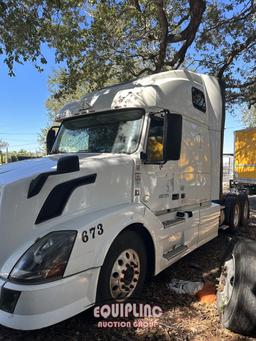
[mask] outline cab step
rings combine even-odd
[[[168,253],[163,254],[163,257],[168,260],[169,260],[174,257],[181,253],[182,253],[188,249],[188,247],[184,245],[180,245],[180,246],[172,250],[167,252]]]
[[[165,228],[166,228],[182,223],[185,221],[185,218],[175,217],[177,218],[167,220],[162,222],[162,223],[164,227]]]

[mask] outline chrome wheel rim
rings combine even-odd
[[[118,301],[122,301],[131,296],[137,286],[140,274],[140,260],[138,254],[135,250],[131,249],[127,249],[120,254],[117,258],[114,264],[111,272],[110,283],[110,291],[112,298]]]
[[[234,220],[234,226],[237,227],[238,227],[239,223],[239,219],[240,213],[239,205],[235,205]]]
[[[233,255],[230,260],[226,261],[223,267],[223,270],[220,278],[219,289],[219,293],[221,300],[221,306],[222,310],[225,306],[227,306],[230,301],[234,289],[235,271],[235,261]]]

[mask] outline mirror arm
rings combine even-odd
[[[141,151],[140,155],[140,159],[145,162],[146,160],[147,162],[147,157],[148,159],[147,154],[148,153],[146,153],[143,151]]]

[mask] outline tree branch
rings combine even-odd
[[[186,40],[185,41],[179,50],[175,54],[172,60],[167,63],[169,66],[177,68],[182,64],[185,58],[186,52],[193,42],[202,20],[203,14],[206,8],[206,4],[205,0],[190,0],[190,21],[186,29],[181,32],[180,34],[176,35],[169,35],[167,39],[168,43],[173,43],[182,41]]]
[[[229,83],[225,83],[225,87],[228,88],[233,89],[231,88],[235,89],[235,88],[239,89],[249,87],[253,85],[255,85],[255,80],[251,80],[243,83],[233,83],[235,82]]]
[[[165,12],[163,7],[164,5],[164,1],[162,0],[156,0],[156,4],[158,11],[159,20],[160,32],[160,44],[158,60],[157,60],[156,64],[155,73],[160,72],[164,64],[165,59],[166,55],[167,44],[168,28],[168,23]]]
[[[182,23],[189,19],[190,15],[191,14],[188,14],[186,15],[179,20],[177,24],[174,25],[177,27],[178,27],[182,25]]]
[[[252,0],[249,6],[249,7],[246,8],[241,12],[233,17],[229,19],[225,19],[221,21],[219,21],[216,25],[212,26],[211,26],[205,30],[204,29],[204,34],[210,32],[214,30],[219,29],[223,26],[228,24],[238,22],[246,19],[246,20],[254,13],[255,7],[253,1],[254,0]]]
[[[134,7],[140,12],[142,12],[141,9],[140,5],[138,0],[133,0],[131,1]]]
[[[186,40],[188,40],[191,36],[195,36],[196,33],[202,20],[202,17],[204,12],[206,8],[206,1],[204,0],[189,0],[190,10],[190,21],[188,25],[182,32],[175,34],[169,34],[167,38],[168,43],[173,43],[180,42]]]
[[[234,60],[240,53],[246,49],[253,43],[254,46],[256,43],[256,33],[253,32],[246,40],[245,42],[238,45],[235,45],[233,49],[229,52],[222,66],[219,70],[216,75],[218,78],[222,78],[224,73],[228,67],[232,64]]]
[[[142,70],[136,74],[133,74],[137,77],[135,78],[138,78],[145,73],[148,72],[149,75],[150,73],[151,75],[152,71],[150,68],[146,68]]]

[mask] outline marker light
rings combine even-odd
[[[68,109],[65,110],[60,112],[56,115],[56,121],[62,120],[64,119],[72,116],[72,112]]]

